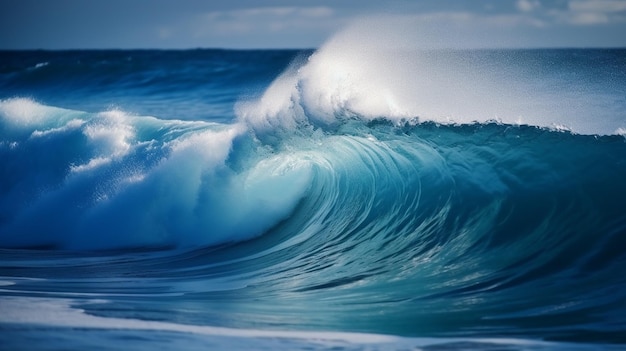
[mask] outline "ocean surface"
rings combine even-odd
[[[379,49],[338,39],[316,50],[56,51],[0,51],[0,350],[620,350],[626,348],[626,49],[451,50]]]

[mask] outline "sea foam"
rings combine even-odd
[[[618,128],[624,128],[624,120],[606,108],[597,108],[607,97],[593,90],[593,84],[582,85],[579,76],[563,81],[563,76],[547,77],[540,75],[546,69],[540,65],[527,67],[511,65],[519,54],[514,50],[496,50],[491,57],[482,57],[471,51],[427,49],[426,40],[418,35],[407,35],[408,29],[397,26],[391,17],[375,20],[359,20],[333,36],[304,62],[298,60],[270,85],[259,99],[240,103],[237,108],[239,118],[261,134],[278,128],[295,129],[305,124],[325,128],[349,119],[369,120],[384,118],[397,123],[424,121],[446,124],[459,124],[495,122],[514,125],[529,125],[552,129],[563,129],[582,134],[614,134]],[[550,66],[557,63],[546,61]]]
[[[0,231],[0,241],[3,247],[39,247],[50,246],[69,249],[106,249],[122,247],[210,245],[247,239],[259,235],[289,213],[307,189],[310,175],[309,166],[287,154],[266,158],[256,155],[255,145],[235,140],[248,138],[241,124],[221,125],[207,122],[165,121],[151,117],[133,116],[117,109],[93,114],[45,106],[28,99],[11,99],[0,102],[0,119],[3,142],[0,146],[0,156],[3,161],[3,194],[0,205],[5,216]],[[246,167],[235,169],[228,164],[234,158],[246,161]]]

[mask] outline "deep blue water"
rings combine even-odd
[[[0,51],[0,350],[306,349],[389,350],[565,350],[626,349],[626,61],[626,50],[568,50],[378,51],[331,42],[316,51]]]

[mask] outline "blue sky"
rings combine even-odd
[[[314,48],[320,45],[335,32],[359,18],[361,22],[371,20],[374,27],[378,18],[386,18],[408,31],[418,33],[425,46],[444,47],[626,47],[626,0],[407,0],[384,1],[308,0],[271,0],[267,1],[237,0],[220,1],[203,0],[0,0],[0,49],[141,48],[185,48],[208,47],[233,48]]]

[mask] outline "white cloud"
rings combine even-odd
[[[284,30],[293,27],[302,27],[311,26],[311,21],[317,21],[330,18],[334,15],[334,11],[330,7],[265,7],[226,11],[216,11],[208,13],[204,15],[205,22],[201,27],[201,32],[215,30],[222,33],[243,34],[261,30],[273,32]]]
[[[487,14],[476,12],[449,12],[445,11],[426,14],[417,14],[422,20],[446,22],[455,25],[470,23],[480,26],[496,25],[506,27],[525,27],[544,28],[553,25],[564,25],[583,26],[602,25],[618,23],[626,23],[626,0],[570,0],[565,7],[550,6],[548,2],[540,0],[515,0],[515,6],[518,12],[495,14]]]
[[[609,17],[605,13],[593,12],[576,12],[568,14],[566,18],[567,22],[574,25],[592,25],[605,24],[610,22]]]
[[[292,38],[303,33],[326,33],[321,36],[329,35],[343,24],[346,18],[338,15],[332,8],[324,6],[301,7],[293,6],[278,6],[276,7],[262,7],[222,11],[214,11],[203,14],[194,22],[192,31],[195,38],[204,39],[221,37],[221,40],[234,40],[229,43],[234,43],[238,40],[249,40],[254,37],[275,42],[279,46],[287,42],[285,38]]]
[[[517,0],[516,5],[517,9],[523,12],[531,12],[541,7],[540,1],[536,0]]]
[[[439,12],[441,13],[422,14],[409,16],[417,22],[428,23],[440,23],[452,27],[481,28],[490,28],[494,29],[501,28],[526,27],[542,27],[546,25],[545,21],[537,17],[525,14],[511,14],[485,15],[469,12]]]
[[[419,33],[424,33],[423,37],[432,38],[432,46],[473,47],[495,47],[559,45],[564,40],[570,45],[575,45],[577,38],[568,38],[564,31],[573,27],[602,27],[608,31],[615,24],[626,24],[626,0],[564,0],[558,4],[544,0],[515,0],[513,9],[502,11],[498,7],[490,10],[466,9],[462,11],[442,8],[423,11],[409,9],[395,13],[409,21],[406,32],[410,38],[414,27],[419,27]],[[356,18],[364,17],[369,21],[374,21],[378,18],[388,16],[372,7],[356,12],[341,7],[325,6],[274,6],[212,11],[197,14],[191,19],[187,18],[177,26],[163,26],[156,29],[157,37],[162,41],[174,42],[181,41],[193,42],[195,46],[244,47],[312,47],[320,44],[335,32]],[[397,26],[403,26],[400,20]]]
[[[331,8],[322,6],[320,7],[302,8],[301,11],[302,14],[307,17],[328,17],[333,15],[335,13],[334,12]]]
[[[599,13],[609,13],[622,12],[626,11],[626,1],[622,0],[574,0],[569,2],[569,7],[572,11],[576,12]]]
[[[557,14],[557,18],[567,23],[574,25],[599,25],[620,22],[626,22],[626,1],[622,0],[573,0],[568,3],[568,11]]]
[[[241,10],[237,10],[231,11],[228,14],[233,17],[241,17],[245,18],[256,17],[282,17],[290,15],[297,11],[297,7],[269,7],[265,8],[253,8]]]
[[[215,11],[207,13],[205,17],[210,20],[223,21],[257,20],[285,19],[297,17],[300,18],[312,18],[329,17],[334,15],[334,10],[328,7],[320,6],[318,7],[264,7],[243,9],[239,10],[223,11]]]
[[[542,22],[544,26],[555,25],[587,26],[602,25],[626,22],[626,0],[571,0],[567,2],[565,7],[549,7],[544,1],[543,6],[541,0],[517,0],[515,3],[520,15],[524,16],[528,19],[536,19],[537,23]]]
[[[157,34],[160,40],[166,40],[172,38],[174,35],[174,31],[170,28],[166,27],[165,27],[158,28],[157,33]]]

